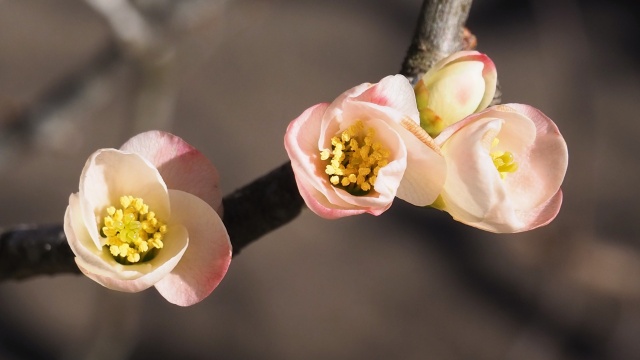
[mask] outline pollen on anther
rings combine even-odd
[[[107,207],[101,230],[106,239],[105,246],[116,261],[126,265],[148,260],[155,255],[148,253],[155,248],[159,249],[163,247],[162,239],[167,230],[166,224],[157,218],[155,213],[151,211],[141,198],[135,198],[131,196],[122,196],[119,200],[122,207],[117,209],[113,206]]]
[[[501,179],[505,179],[508,174],[513,173],[518,170],[518,164],[515,160],[514,154],[508,151],[494,151],[490,153],[493,163],[501,178]],[[497,146],[499,142],[498,138],[494,138],[492,142],[492,148]]]
[[[379,169],[387,165],[390,152],[384,145],[375,139],[375,128],[365,128],[363,121],[359,120],[346,129],[331,138],[332,148],[320,150],[320,159],[327,162],[325,172],[329,178],[329,182],[336,187],[340,187],[355,195],[365,195],[373,188]]]

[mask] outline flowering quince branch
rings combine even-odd
[[[202,300],[216,287],[226,272],[232,253],[237,254],[244,246],[297,216],[304,203],[319,216],[330,219],[365,213],[378,215],[387,210],[396,196],[418,206],[432,206],[450,213],[456,220],[492,232],[521,232],[546,224],[556,216],[563,197],[560,188],[568,162],[566,144],[552,121],[531,106],[512,104],[484,109],[495,99],[497,78],[494,64],[486,55],[473,51],[451,53],[462,48],[462,29],[471,1],[432,1],[425,1],[414,40],[400,75],[385,77],[376,84],[364,83],[346,91],[332,102],[312,106],[291,122],[284,138],[290,162],[221,200],[215,170],[197,151],[173,135],[156,132],[139,134],[119,149],[101,149],[92,155],[82,173],[79,192],[71,195],[64,226],[65,237],[60,227],[17,229],[0,234],[0,279],[79,270],[108,288],[125,291],[138,291],[154,286],[169,302],[186,306]],[[31,235],[50,241],[41,246],[28,241]],[[219,218],[224,204],[224,225]],[[407,77],[416,77],[413,88]]]
[[[226,196],[223,200],[224,209],[223,220],[233,247],[233,255],[238,254],[244,247],[270,231],[294,219],[301,211],[304,204],[296,185],[291,164],[288,162],[250,184]],[[80,272],[74,260],[74,255],[69,246],[62,225],[24,225],[9,229],[0,229],[0,280],[23,279],[44,274],[75,273]],[[472,0],[425,0],[420,12],[414,37],[400,73],[408,77],[413,77],[426,72],[432,64],[454,51],[462,49],[462,26],[466,20]]]

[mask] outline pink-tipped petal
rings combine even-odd
[[[228,234],[218,214],[205,202],[199,198],[188,193],[171,189],[169,193],[173,210],[173,216],[172,220],[182,224],[189,230],[189,245],[177,266],[168,274],[155,284],[156,289],[171,303],[182,306],[188,306],[199,302],[209,295],[218,285],[226,273],[231,260],[232,250]]]
[[[355,98],[359,96],[368,89],[374,85],[370,83],[363,83],[348,90],[344,92],[340,95],[326,107],[324,111],[323,116],[325,120],[321,125],[321,131],[325,132],[326,121],[332,121],[333,119],[340,118],[343,112],[342,106],[344,101]]]
[[[494,98],[497,87],[497,72],[496,67],[492,60],[488,56],[484,54],[480,54],[479,59],[484,64],[482,75],[485,81],[485,85],[486,91],[481,102],[478,107],[476,111],[480,111],[484,109],[490,105]]]
[[[219,186],[219,175],[217,170],[214,166],[202,153],[179,137],[172,134],[160,131],[150,131],[136,135],[130,139],[121,147],[122,151],[137,153],[149,161],[157,168],[169,189],[181,190],[192,194],[204,200],[220,214],[222,210],[222,198]]]
[[[311,194],[320,196],[327,199],[327,203],[338,209],[347,208],[348,204],[343,202],[336,194],[329,182],[320,159],[320,150],[318,147],[318,141],[320,129],[320,124],[328,104],[324,103],[313,106],[306,110],[297,118],[290,123],[285,135],[285,148],[289,156],[293,170],[296,175],[297,184],[299,188],[305,188],[305,194]],[[315,212],[316,206],[306,201],[307,205]],[[320,203],[324,200],[318,200]]]
[[[555,219],[561,208],[563,197],[562,191],[558,190],[556,194],[547,201],[534,209],[524,213],[518,214],[524,223],[526,225],[518,231],[524,231],[534,229],[548,224]]]
[[[489,57],[476,51],[461,51],[452,54],[438,62],[422,77],[416,91],[420,99],[420,106],[422,125],[433,134],[437,134],[442,131],[444,127],[454,124],[469,115],[485,109],[492,101],[496,91],[497,77],[495,66]]]
[[[502,105],[517,112],[530,119],[536,127],[535,143],[528,149],[529,155],[529,160],[531,168],[543,178],[546,179],[547,186],[546,191],[547,196],[549,196],[557,191],[564,179],[568,166],[568,150],[567,145],[556,124],[548,117],[539,110],[531,106],[523,104],[507,104]]]
[[[419,125],[419,114],[413,89],[407,78],[401,75],[392,75],[384,78],[378,83],[370,87],[360,95],[352,100],[375,104],[394,109],[407,116]]]
[[[426,79],[425,84],[429,91],[428,108],[432,109],[443,120],[445,124],[450,125],[462,119],[468,115],[476,111],[485,93],[485,82],[482,76],[482,72],[483,64],[478,61],[466,61],[449,64],[440,71],[435,73],[431,78]]]
[[[363,209],[355,208],[345,208],[329,202],[324,195],[313,187],[304,186],[305,180],[299,180],[297,173],[295,176],[298,189],[307,207],[317,215],[326,219],[335,219],[348,216],[358,215],[367,212]]]
[[[555,124],[538,110],[527,105],[508,104],[491,107],[480,113],[474,114],[444,130],[435,140],[441,147],[448,164],[448,176],[442,194],[443,208],[457,220],[481,229],[494,232],[509,233],[525,231],[547,224],[557,215],[562,201],[561,184],[566,172],[568,157],[566,145]],[[506,152],[510,152],[517,168],[499,175],[497,166],[492,156],[501,156]]]

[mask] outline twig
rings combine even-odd
[[[224,212],[224,222],[231,239],[235,254],[239,253],[244,247],[268,233],[292,220],[300,213],[304,203],[298,193],[290,163],[286,163],[264,176],[223,198]],[[21,279],[42,274],[77,273],[78,271],[60,225],[45,227],[41,226],[21,227],[8,230],[0,233],[0,280],[13,279]],[[425,71],[436,61],[449,53],[462,48],[463,25],[468,15],[471,0],[425,0],[420,13],[418,26],[401,72],[404,76],[415,76]]]
[[[234,255],[238,254],[245,246],[277,228],[293,220],[301,211],[304,205],[304,201],[299,194],[290,163],[287,162],[272,172],[227,196],[223,200],[224,213],[223,220],[231,239]],[[249,226],[247,219],[251,219]]]
[[[472,0],[428,0],[423,3],[414,36],[402,66],[400,73],[410,78],[414,78],[426,72],[434,63],[450,54],[463,48],[463,28],[471,8]]]

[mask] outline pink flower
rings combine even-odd
[[[285,136],[285,147],[290,158],[299,190],[308,207],[320,216],[329,219],[364,213],[378,215],[389,208],[395,196],[419,206],[426,206],[435,200],[444,182],[445,163],[433,141],[419,126],[419,118],[413,90],[405,76],[387,76],[377,84],[365,83],[348,90],[330,104],[322,103],[311,107],[290,123]]]
[[[192,305],[202,300],[212,292],[226,274],[231,258],[231,246],[227,232],[218,214],[214,209],[221,209],[221,196],[217,185],[219,180],[217,170],[201,153],[177,136],[159,131],[153,131],[136,135],[119,149],[100,149],[90,156],[81,174],[78,193],[72,194],[65,215],[64,230],[78,266],[83,273],[93,280],[110,289],[128,292],[138,292],[153,286],[170,302],[182,306]]]
[[[497,76],[495,65],[487,55],[474,51],[457,52],[438,62],[424,75],[415,87],[418,108],[420,112],[421,126],[432,136],[437,136],[445,127],[449,126],[471,114],[478,112],[486,108],[492,101],[496,90]]]
[[[434,206],[449,212],[456,220],[481,229],[494,232],[518,232],[530,230],[547,224],[554,219],[559,211],[562,201],[560,186],[564,178],[568,163],[568,152],[566,144],[556,125],[540,111],[528,105],[506,104],[491,107],[480,113],[474,114],[446,129],[435,139],[447,161],[447,177],[441,196]]]

